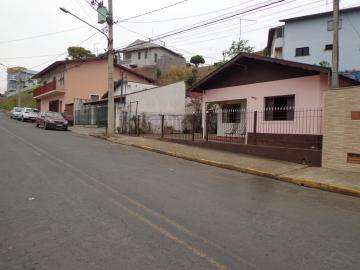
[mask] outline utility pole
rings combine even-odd
[[[332,59],[332,68],[331,87],[334,89],[339,87],[338,71],[339,63],[339,0],[334,0],[333,3],[333,38]]]
[[[114,69],[113,46],[113,11],[112,0],[108,0],[108,14],[107,18],[108,30],[109,31],[108,36],[108,98],[107,121],[107,137],[111,137],[114,133],[114,88],[113,73]]]

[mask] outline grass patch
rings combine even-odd
[[[20,93],[21,101],[21,107],[26,107],[35,108],[36,104],[36,100],[33,97],[33,91],[36,87],[30,89]],[[18,94],[14,95],[9,97],[7,97],[1,102],[0,103],[0,109],[9,110],[10,110],[15,106],[17,106]]]

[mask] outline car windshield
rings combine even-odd
[[[33,112],[38,113],[40,111],[37,109],[33,109]]]
[[[17,112],[19,112],[23,109],[19,108],[15,108],[16,113]]]
[[[27,108],[26,107],[25,112],[32,112],[32,109],[31,108]]]
[[[48,112],[44,115],[47,117],[52,118],[63,118],[63,117],[60,113],[52,112]]]

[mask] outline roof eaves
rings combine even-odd
[[[248,58],[257,60],[262,61],[283,65],[295,68],[299,68],[308,70],[321,72],[329,74],[332,70],[329,68],[313,65],[301,63],[290,61],[274,58],[268,57],[252,54],[244,53],[240,53],[222,66],[212,72],[199,81],[189,88],[188,87],[187,91],[196,91],[195,89],[202,85],[204,83],[208,80],[213,78],[226,69],[242,58]]]

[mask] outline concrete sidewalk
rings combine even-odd
[[[356,173],[313,167],[309,167],[305,165],[276,160],[268,159],[242,154],[233,153],[191,146],[168,142],[150,138],[116,135],[108,140],[112,142],[135,147],[188,160],[210,165],[238,171],[267,177],[308,187],[360,197],[360,173]],[[104,138],[105,130],[103,129],[80,127],[71,127],[71,130],[75,133]]]

